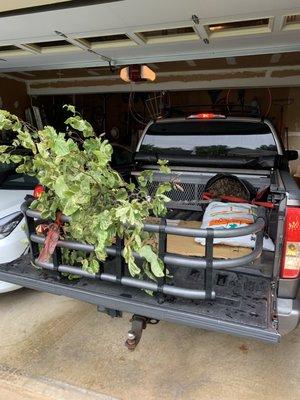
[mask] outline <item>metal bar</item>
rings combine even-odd
[[[191,202],[188,204],[178,201],[180,202],[172,201],[171,199],[171,201],[167,203],[167,208],[170,209],[184,210],[199,211],[203,211],[203,206],[201,205],[196,205]],[[202,204],[203,204],[202,200],[201,203]]]
[[[212,265],[213,269],[225,269],[243,266],[247,265],[256,259],[260,256],[263,248],[263,232],[258,232],[257,236],[254,250],[249,254],[245,256],[233,259],[219,260],[213,260]],[[164,262],[169,265],[184,267],[198,269],[206,268],[206,260],[202,258],[188,257],[181,256],[177,255],[167,254],[164,258]]]
[[[212,267],[218,269],[223,269],[244,266],[250,263],[260,256],[263,249],[263,232],[258,232],[254,250],[249,254],[245,256],[237,258],[224,260],[218,260],[214,259],[212,263]],[[170,265],[188,268],[201,269],[206,268],[206,260],[203,258],[182,256],[174,254],[166,253],[162,260],[166,265]],[[58,246],[65,248],[90,252],[94,250],[94,247],[90,245],[71,241],[59,241]],[[37,243],[44,243],[45,237],[34,234],[31,234],[30,240]],[[107,254],[112,256],[116,255],[116,250],[114,246],[106,247]],[[134,258],[139,260],[143,259],[138,253],[134,252],[133,253]]]
[[[162,293],[179,297],[197,300],[195,299],[204,300],[206,297],[206,292],[203,290],[195,290],[172,286],[165,284],[161,288]],[[136,288],[150,290],[155,292],[159,291],[158,284],[154,282],[150,282],[129,277],[122,277],[120,281],[122,285]],[[79,268],[73,267],[66,265],[60,265],[57,270],[61,272],[69,273],[88,278],[96,279],[97,278],[96,274],[90,273]],[[116,275],[104,273],[101,273],[99,276],[100,280],[109,282],[114,283],[118,283],[119,279]],[[53,264],[49,263],[45,263],[36,261],[36,265],[42,268],[53,270]],[[212,297],[213,299],[217,296],[214,291],[212,291]]]
[[[205,254],[206,266],[204,274],[205,274],[205,284],[206,298],[208,299],[212,299],[213,277],[213,246],[214,230],[212,229],[208,229],[208,235],[206,239],[205,250]]]
[[[21,206],[21,210],[24,216],[26,223],[29,237],[33,234],[35,234],[35,223],[33,218],[29,216],[28,216],[26,208],[27,207],[27,203],[23,203]],[[39,254],[39,247],[37,243],[30,240],[29,243],[31,256],[33,261]]]
[[[49,262],[39,262],[37,258],[36,260],[35,258],[34,263],[37,267],[42,268],[53,271],[55,271],[55,267],[53,263]]]
[[[124,246],[124,240],[119,237],[117,237],[116,242],[116,252],[115,261],[116,273],[117,281],[121,283],[122,277],[124,276],[125,268],[124,257],[123,259],[122,253]]]
[[[76,250],[88,252],[93,252],[95,249],[93,245],[78,242],[76,241],[60,240],[57,242],[57,246],[64,248],[66,248],[72,250]],[[43,244],[45,241],[45,237],[34,233],[30,235],[30,241],[32,241],[36,243]],[[115,255],[116,254],[116,250],[115,249],[114,254],[107,254],[111,255]]]
[[[24,209],[25,211],[27,216],[38,219],[42,219],[41,214],[39,211],[28,208],[28,204],[25,202],[24,204],[23,202],[22,208],[24,205]],[[65,215],[62,215],[60,218],[61,221],[65,223],[66,222],[70,222],[71,220],[71,218]]]
[[[62,261],[61,254],[61,248],[57,246],[56,247],[54,251],[52,256],[54,268],[57,272],[60,265]]]
[[[206,298],[206,292],[203,290],[199,290],[187,289],[168,285],[164,285],[163,288],[163,293],[168,295],[172,295],[177,297],[181,297],[195,300],[198,299],[205,300]],[[214,291],[212,293],[212,297],[210,298],[215,299],[216,295]]]
[[[265,225],[265,210],[261,207],[259,207],[256,221],[252,224],[239,228],[228,230],[230,229],[214,229],[214,238],[229,238],[234,237],[245,236],[250,234],[254,234],[264,229]],[[208,234],[206,229],[197,229],[166,225],[163,231],[167,234],[170,234],[182,236],[206,238]],[[153,232],[158,233],[160,228],[158,224],[150,224],[146,223],[144,226],[144,230],[148,232]],[[26,212],[27,215],[36,218],[40,218],[40,213],[29,209]],[[62,216],[62,222],[70,222],[70,217]]]
[[[230,230],[228,229],[214,229],[214,238],[227,238],[243,236],[258,232],[264,228],[265,222],[263,218],[259,217],[256,222],[250,225],[243,227]],[[207,229],[199,229],[187,228],[175,226],[169,226],[167,225],[165,229],[165,233],[175,235],[192,237],[196,237],[207,238],[208,232],[207,234]],[[149,224],[145,223],[144,226],[144,230],[150,232],[159,232],[159,226],[155,224]]]
[[[165,232],[166,220],[165,218],[161,218],[161,219],[158,242],[158,256],[162,261],[166,253],[167,247],[167,236]],[[166,277],[166,267],[164,263],[164,276],[160,278],[157,279],[158,284],[158,288],[162,287],[165,283]]]

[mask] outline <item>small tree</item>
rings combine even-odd
[[[73,106],[65,105],[71,115],[64,123],[75,130],[77,134],[58,132],[52,126],[45,126],[43,130],[37,131],[31,129],[16,116],[4,110],[0,110],[0,130],[10,131],[12,136],[10,144],[0,146],[0,162],[17,164],[17,172],[35,176],[45,188],[45,192],[31,204],[32,208],[39,210],[45,219],[55,219],[58,211],[71,217],[71,222],[65,225],[62,233],[65,238],[81,241],[95,246],[95,252],[88,255],[77,251],[63,250],[64,261],[74,265],[81,265],[84,270],[94,273],[99,272],[99,263],[106,259],[106,247],[113,244],[117,236],[124,239],[125,245],[123,254],[131,275],[140,277],[146,275],[152,279],[163,276],[164,272],[163,264],[157,255],[155,242],[149,233],[143,231],[143,221],[151,215],[162,216],[166,214],[166,204],[169,200],[165,193],[171,190],[172,183],[160,184],[152,198],[148,194],[147,185],[152,179],[152,171],[143,171],[137,179],[139,184],[127,183],[110,165],[113,148],[108,141],[96,136],[92,126],[78,114]],[[142,266],[138,266],[133,256],[133,250],[146,259]],[[170,173],[166,161],[159,161],[160,172]]]

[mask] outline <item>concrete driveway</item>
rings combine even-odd
[[[280,345],[275,346],[206,331],[173,325],[162,322],[158,325],[147,327],[139,346],[134,352],[129,352],[123,345],[126,333],[129,328],[129,315],[125,315],[123,319],[113,319],[97,312],[95,306],[58,296],[23,289],[17,292],[4,295],[0,297],[0,400],[39,400],[43,399],[68,400],[150,399],[177,400],[215,400],[284,399],[295,400],[300,398],[300,329],[283,339]]]

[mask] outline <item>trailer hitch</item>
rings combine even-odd
[[[158,324],[159,320],[154,319],[138,315],[133,315],[130,321],[132,323],[132,327],[131,328],[128,332],[127,339],[125,343],[125,345],[128,349],[129,350],[134,351],[137,346],[140,340],[142,335],[142,331],[147,327],[147,324]]]

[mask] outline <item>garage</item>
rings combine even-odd
[[[48,1],[15,1],[0,4],[0,107],[22,120],[23,138],[29,133],[37,142],[36,148],[44,163],[34,177],[26,172],[24,181],[6,169],[22,141],[18,135],[14,151],[7,147],[7,135],[15,128],[8,114],[0,113],[0,158],[5,168],[0,174],[0,308],[0,399],[133,399],[206,399],[298,398],[300,293],[299,237],[300,129],[300,8],[297,0],[241,3],[235,0],[212,2],[168,0]],[[108,231],[115,223],[114,240],[104,237],[105,263],[93,233],[88,236],[88,220],[94,226],[90,215],[76,221],[76,212],[88,209],[83,196],[97,181],[97,175],[87,178],[102,163],[114,167],[125,182],[119,184],[109,168],[103,176],[104,194],[98,193],[104,204],[114,201],[130,206],[137,191],[136,204],[144,204],[130,220],[114,204],[96,230]],[[203,225],[205,214],[212,204],[219,202],[241,208],[241,197],[246,206],[257,208],[251,224],[233,226],[245,235],[254,234],[255,245],[240,246],[216,244],[216,225]],[[138,240],[144,244],[129,249],[149,263],[147,283],[139,272],[145,265],[132,262],[126,246],[132,241],[137,246],[132,228],[141,224],[156,235]],[[20,208],[25,196],[35,194],[40,206],[59,205],[72,189],[67,208],[55,207],[53,219],[44,209]],[[156,199],[158,187],[170,198],[166,213],[151,213],[145,204]],[[96,144],[97,139],[106,162],[80,164],[89,151],[84,143]],[[48,258],[32,267],[39,258],[55,223],[58,227],[55,245]],[[143,176],[143,168],[154,173],[145,191],[127,186]],[[217,195],[208,186],[211,179],[223,174],[225,192]],[[242,186],[249,198],[227,190],[231,179]],[[72,251],[86,251],[90,258],[85,262],[83,254],[71,264]],[[65,139],[59,146],[51,143],[49,125],[55,129],[55,140]],[[57,151],[51,177],[47,166],[52,160],[52,147]],[[42,203],[44,196],[57,195],[56,203]],[[30,255],[25,233],[20,227],[26,221],[29,234]],[[69,182],[59,175],[69,169]],[[153,209],[165,206],[161,197]],[[124,200],[124,187],[132,194]],[[48,156],[41,151],[44,140]],[[271,241],[272,250],[266,248],[267,239]],[[72,121],[67,129],[64,121],[68,118]],[[91,264],[100,267],[97,271],[91,270]],[[220,217],[223,224],[227,208]],[[70,252],[61,254],[60,246]],[[163,267],[162,275],[153,273]],[[142,214],[150,219],[143,223]],[[168,269],[157,261],[164,261]]]

